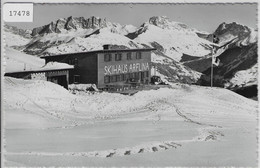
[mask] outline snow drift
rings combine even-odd
[[[162,88],[158,90],[141,91],[132,96],[102,92],[94,94],[74,95],[60,86],[50,82],[44,81],[35,81],[18,79],[6,77],[4,81],[5,99],[5,107],[9,109],[14,109],[15,113],[23,113],[29,110],[32,115],[37,114],[49,118],[53,118],[57,120],[63,121],[67,124],[74,125],[84,124],[90,119],[101,119],[118,117],[125,114],[146,111],[150,114],[150,120],[158,115],[163,120],[170,120],[178,116],[185,120],[192,122],[197,122],[203,124],[212,124],[221,125],[222,121],[218,123],[212,118],[226,120],[226,116],[234,118],[242,116],[243,120],[249,117],[256,117],[257,103],[225,89],[183,85],[172,85],[172,88]],[[144,120],[144,118],[139,118],[136,120]],[[10,114],[6,113],[7,116]]]

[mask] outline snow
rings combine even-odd
[[[6,63],[6,65],[4,69],[4,72],[14,72],[27,70],[28,71],[38,69],[42,67],[45,63],[44,59],[41,59],[35,56],[29,55],[13,49],[6,47],[4,51],[4,60]]]
[[[239,36],[237,35],[230,34],[233,32],[227,32],[219,37],[220,39],[220,44],[219,44],[220,46],[232,40],[236,39],[235,41],[239,47],[240,44],[244,45],[242,46],[247,46],[253,43],[257,42],[258,37],[258,33],[257,30],[254,29],[250,27],[246,26],[243,27],[246,27],[245,32],[248,33],[247,27],[248,28],[250,32],[248,36],[247,37],[243,37],[243,39],[239,39]],[[225,26],[224,24],[223,26]]]
[[[156,86],[157,90],[143,90],[131,96],[114,93],[98,92],[95,85],[75,84],[69,85],[69,90],[51,82],[40,80],[27,80],[4,77],[3,94],[4,149],[3,153],[5,166],[37,166],[41,167],[46,166],[93,166],[97,167],[110,166],[135,166],[182,166],[187,167],[244,166],[256,167],[257,154],[255,150],[257,146],[256,129],[258,111],[256,101],[250,100],[226,89],[186,85],[169,83],[169,86]],[[189,28],[184,24],[170,21],[161,16],[157,26],[147,23],[140,29],[142,33],[133,41],[123,35],[137,31],[136,27],[129,25],[122,26],[116,23],[108,23],[108,27],[100,29],[99,34],[94,34],[86,38],[84,37],[96,31],[96,29],[61,31],[62,33],[52,33],[33,39],[30,43],[38,41],[52,45],[43,52],[53,54],[72,53],[83,51],[100,50],[104,44],[124,45],[129,48],[143,48],[142,43],[152,47],[152,43],[156,42],[163,47],[163,53],[176,61],[180,60],[183,53],[196,56],[205,56],[211,51],[206,48],[213,44],[195,35],[198,30]],[[29,41],[6,31],[5,36],[7,44],[4,59],[7,65],[4,72],[12,72],[30,70],[72,68],[73,66],[64,63],[50,62],[44,66],[44,60],[7,47],[15,45],[25,45]],[[241,86],[257,84],[256,78],[258,66],[256,65],[249,69],[237,72],[228,85],[233,86]],[[192,76],[196,79],[200,78],[201,74],[190,70],[181,65],[169,66],[178,72],[179,76]],[[169,63],[169,58],[152,53],[152,62],[160,64]],[[244,40],[243,44],[251,43],[257,40],[257,31],[251,31],[250,37]],[[160,76],[167,84],[168,77],[152,68],[152,75]],[[226,35],[223,43],[228,41],[235,36]],[[225,49],[217,51],[216,56],[220,55]],[[95,92],[85,92],[90,88],[94,88]],[[176,75],[176,79],[181,77]]]
[[[184,24],[176,22],[170,21],[164,17],[154,17],[154,21],[147,22],[141,27],[139,29],[132,25],[121,25],[117,23],[113,23],[107,22],[105,27],[98,29],[85,29],[69,30],[64,32],[58,33],[51,33],[47,34],[42,37],[38,37],[34,39],[30,42],[32,44],[36,42],[44,43],[48,43],[48,48],[41,53],[41,56],[45,54],[49,55],[65,53],[71,53],[98,50],[102,49],[102,45],[107,44],[123,45],[129,48],[143,48],[143,44],[153,47],[152,43],[156,42],[163,47],[164,51],[162,51],[165,55],[177,61],[181,60],[183,53],[190,55],[199,56],[204,56],[210,53],[209,47],[213,44],[208,41],[197,36],[198,30],[190,28]],[[135,33],[133,32],[139,33],[138,37],[132,40],[124,36],[130,33]],[[38,47],[34,48],[30,48],[30,51],[35,51],[42,50]],[[86,35],[91,35],[89,36],[86,39]],[[101,32],[96,32],[99,30]]]
[[[5,72],[14,72],[27,71],[44,70],[48,70],[65,69],[69,69],[74,68],[74,66],[66,64],[67,63],[51,62],[45,64],[45,60],[35,56],[29,55],[13,49],[6,47],[5,50],[5,55],[4,59],[6,63],[6,65],[4,71]]]
[[[209,47],[211,43],[208,41],[198,37],[196,33],[188,29],[172,29],[174,28],[169,29],[165,29],[158,27],[154,25],[147,24],[143,29],[143,33],[142,33],[135,39],[134,40],[139,43],[150,44],[154,42],[156,42],[160,44],[165,49],[164,54],[177,61],[180,61],[183,53],[190,55],[199,56],[204,56],[210,53],[210,50],[205,49],[204,45]]]
[[[53,62],[48,62],[48,63],[44,65],[44,66],[39,69],[40,70],[49,70],[64,69],[73,69],[74,67],[73,65],[65,64],[67,63]]]
[[[111,32],[114,33],[120,34],[123,35],[128,35],[126,34],[134,32],[138,29],[134,26],[132,25],[123,25],[123,26],[118,23],[115,23],[107,22],[107,28],[110,29]]]
[[[257,85],[258,69],[258,64],[256,64],[250,68],[246,70],[243,70],[236,72],[234,76],[229,82],[225,84],[225,87],[237,87],[235,86],[241,87],[255,85]]]
[[[158,55],[160,54],[156,54],[153,52],[151,52],[151,61],[155,63],[159,63],[163,64],[168,63],[173,61],[171,59],[164,56]]]
[[[250,31],[251,31],[249,39],[249,43],[255,43],[257,41],[258,37],[258,32],[252,28],[249,27]]]
[[[94,94],[75,95],[58,85],[46,81],[26,80],[4,77],[4,125],[5,131],[4,164],[8,166],[15,166],[19,165],[28,166],[118,166],[216,166],[256,166],[257,153],[255,151],[257,144],[255,128],[257,123],[257,102],[246,98],[228,90],[220,88],[215,88],[177,84],[155,90],[140,91],[132,96],[128,96],[114,93],[98,92]]]
[[[104,45],[106,44],[123,45],[129,48],[143,48],[143,46],[134,42],[128,38],[119,34],[112,33],[109,28],[105,28],[101,29],[99,34],[94,34],[87,38],[75,36],[71,41],[61,44],[60,45],[51,47],[45,50],[46,53],[55,54],[73,53],[81,51],[83,51],[102,50]]]
[[[30,41],[30,39],[25,38],[19,35],[12,33],[13,32],[4,31],[4,39],[3,37],[4,42],[7,47],[14,46],[20,46],[28,44]]]
[[[98,90],[95,84],[71,84],[68,86],[69,90],[76,91],[88,91],[89,90],[98,91]]]
[[[258,32],[252,28],[249,27],[250,31],[250,33],[248,37],[242,40],[241,44],[246,46],[247,45],[257,42],[258,36]]]

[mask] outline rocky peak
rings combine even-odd
[[[238,36],[240,40],[241,39],[244,38],[250,34],[251,32],[250,28],[246,27],[248,26],[241,25],[235,22],[229,23],[229,24],[224,22],[220,24],[216,30],[214,34],[218,36],[221,36],[227,34],[227,33],[232,35],[234,36]]]
[[[185,29],[189,29],[189,27],[185,24],[177,22],[171,21],[170,21],[168,17],[164,16],[154,16],[149,19],[148,24],[149,24],[165,29],[173,29],[178,30]],[[147,25],[146,24],[142,25],[143,26]]]
[[[73,17],[71,16],[67,18],[62,18],[43,26],[35,28],[32,30],[32,34],[31,35],[33,36],[46,34],[54,32],[57,33],[61,33],[62,31],[66,31],[74,29],[75,30],[82,28],[81,29],[90,29],[105,27],[106,25],[106,19],[103,19],[93,16],[89,18],[79,17]]]
[[[92,28],[101,27],[105,27],[106,25],[106,19],[102,19],[98,17],[93,16],[89,18],[86,20],[86,28]]]
[[[154,25],[157,26],[167,25],[169,23],[169,19],[165,16],[154,16],[149,19],[149,23]]]

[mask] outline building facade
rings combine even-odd
[[[46,56],[42,57],[46,60],[46,63],[55,61],[58,62],[67,63],[71,65],[74,65],[74,69],[69,71],[69,84],[75,83],[90,84],[96,84],[98,88],[102,89],[111,86],[123,86],[135,83],[149,84],[151,75],[150,69],[151,59],[151,51],[156,49],[110,49],[109,45],[105,45],[103,50],[92,51],[79,53],[67,54],[50,56]]]

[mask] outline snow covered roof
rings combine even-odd
[[[82,54],[97,53],[103,53],[118,52],[127,52],[142,51],[149,51],[156,50],[156,48],[140,48],[138,49],[116,49],[100,50],[96,50],[84,52],[70,53],[57,55],[45,56],[40,57],[43,58],[52,57],[59,56],[68,56],[76,54]]]
[[[48,62],[47,64],[40,68],[40,70],[54,70],[69,69],[73,69],[74,67],[73,65],[65,64],[67,63],[53,62]]]
[[[50,62],[46,64],[43,67],[37,68],[31,70],[17,71],[13,72],[9,72],[6,74],[11,73],[26,73],[41,72],[51,71],[64,70],[73,69],[74,67],[75,66],[64,63],[54,62]]]

